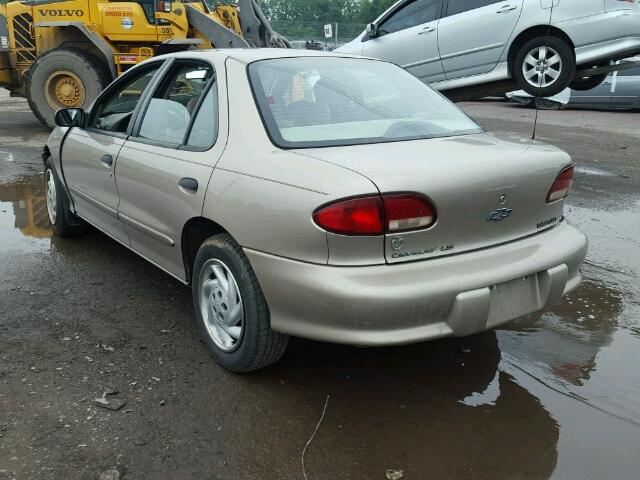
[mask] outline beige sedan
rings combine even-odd
[[[87,222],[192,288],[197,321],[214,358],[229,370],[245,372],[271,364],[283,355],[290,335],[362,346],[393,345],[476,333],[549,307],[581,282],[579,268],[587,252],[587,238],[564,219],[563,206],[574,179],[570,157],[556,148],[536,142],[488,134],[445,98],[400,68],[386,62],[326,53],[236,49],[184,53],[154,58],[132,69],[108,87],[89,110],[61,110],[45,151],[45,180],[50,221],[58,235],[74,235]]]

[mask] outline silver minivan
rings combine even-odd
[[[611,61],[640,54],[640,2],[632,0],[400,0],[376,20],[357,38],[337,50],[341,52],[359,54],[396,63],[439,90],[464,88],[514,79],[519,88],[532,95],[545,97],[555,95],[569,86],[576,90],[590,90],[604,81],[607,73],[592,76],[576,75],[577,71],[597,66],[605,66]]]

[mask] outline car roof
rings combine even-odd
[[[212,60],[216,58],[220,59],[231,58],[246,64],[259,60],[296,57],[295,58],[309,57],[358,58],[367,58],[362,56],[347,54],[322,51],[294,49],[274,48],[230,48],[226,49],[192,50],[184,52],[174,53],[161,56],[162,57],[176,57],[199,58],[204,58]]]

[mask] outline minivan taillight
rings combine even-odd
[[[547,197],[546,202],[551,203],[567,197],[571,190],[573,184],[574,174],[574,166],[569,166],[561,172],[552,185]]]
[[[421,195],[413,194],[388,194],[390,195],[361,197],[341,200],[318,209],[313,215],[313,219],[318,226],[330,232],[345,235],[380,235],[387,233],[403,232],[428,228],[434,224],[436,219],[436,213],[435,209],[429,200]]]

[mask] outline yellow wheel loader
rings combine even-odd
[[[237,4],[210,7],[202,0],[147,0],[125,1],[90,0],[22,0],[0,5],[0,86],[9,90],[12,96],[26,97],[33,112],[40,122],[52,128],[55,111],[64,108],[87,106],[115,78],[132,66],[152,56],[193,48],[274,47],[290,48],[289,42],[272,30],[257,0],[238,0]]]

